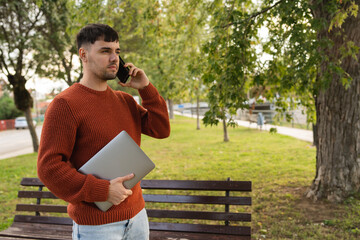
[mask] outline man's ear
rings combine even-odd
[[[79,55],[80,59],[84,62],[87,62],[87,54],[88,54],[86,49],[84,48],[80,48],[79,51]]]

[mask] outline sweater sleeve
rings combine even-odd
[[[107,201],[109,186],[109,181],[98,179],[91,175],[84,175],[78,172],[72,165],[69,160],[71,156],[76,138],[77,123],[67,103],[64,99],[59,99],[55,98],[47,110],[42,130],[37,165],[37,170],[39,178],[52,193],[58,197],[68,202],[73,203],[84,201],[88,202]]]
[[[139,109],[141,116],[142,133],[156,138],[167,138],[170,134],[170,128],[169,117],[166,103],[164,99],[160,95],[156,88],[150,83],[147,87],[139,91],[140,95],[142,99],[142,103],[143,107],[139,105]]]

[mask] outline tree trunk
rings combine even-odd
[[[316,124],[312,124],[313,138],[313,146],[317,146],[317,140],[318,142],[317,133],[317,125]]]
[[[28,126],[28,128],[30,132],[32,138],[33,148],[34,152],[38,152],[39,144],[38,138],[37,135],[34,124],[33,123],[33,119],[31,113],[31,109],[30,107],[26,109],[25,114],[26,119]]]
[[[200,130],[200,100],[198,95],[197,97],[197,104],[196,108],[197,118],[197,130]]]
[[[227,128],[226,120],[227,120],[225,116],[223,119],[223,126],[224,138],[224,142],[229,142],[229,138]]]
[[[173,102],[171,99],[168,99],[169,114],[169,118],[172,119],[174,119],[174,115]]]
[[[341,202],[352,193],[359,192],[360,188],[360,66],[358,61],[351,57],[347,57],[342,60],[341,66],[353,79],[349,88],[344,87],[339,77],[335,74],[328,88],[320,91],[317,97],[316,105],[317,119],[316,123],[317,137],[316,176],[306,196],[315,200],[325,198],[332,202]],[[327,37],[334,41],[334,46],[328,50],[329,59],[333,58],[340,59],[340,48],[346,41],[353,41],[356,46],[360,46],[360,14],[356,17],[348,17],[341,29],[337,29],[330,32],[326,29],[318,34],[319,40]],[[324,18],[328,20],[332,18],[323,6],[313,10],[315,18],[319,19]],[[322,63],[319,74],[320,76],[324,74],[327,69],[326,63]],[[360,53],[356,56],[360,59]]]
[[[22,76],[17,74],[15,75],[9,75],[7,76],[10,84],[12,85],[14,94],[14,98],[15,104],[17,108],[25,113],[25,116],[28,124],[28,128],[30,132],[32,139],[34,152],[38,152],[39,143],[37,135],[35,128],[33,124],[33,120],[31,114],[31,108],[33,105],[33,100],[29,92],[25,89],[26,79]]]

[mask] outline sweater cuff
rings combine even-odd
[[[86,202],[99,202],[106,201],[108,198],[109,187],[110,183],[108,180],[98,179],[91,175],[89,175],[87,176],[91,178],[90,183],[92,186],[90,189],[90,190],[87,195],[87,199]]]
[[[157,90],[151,82],[150,82],[148,86],[143,89],[139,90],[139,93],[142,99],[150,99],[155,96],[159,94]]]

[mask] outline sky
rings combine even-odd
[[[35,89],[36,91],[36,98],[39,100],[44,99],[46,94],[51,93],[54,88],[58,93],[61,89],[61,91],[67,88],[68,86],[65,82],[60,80],[56,81],[45,78],[39,78],[34,81],[35,80],[31,80],[27,81],[26,86],[27,89]]]

